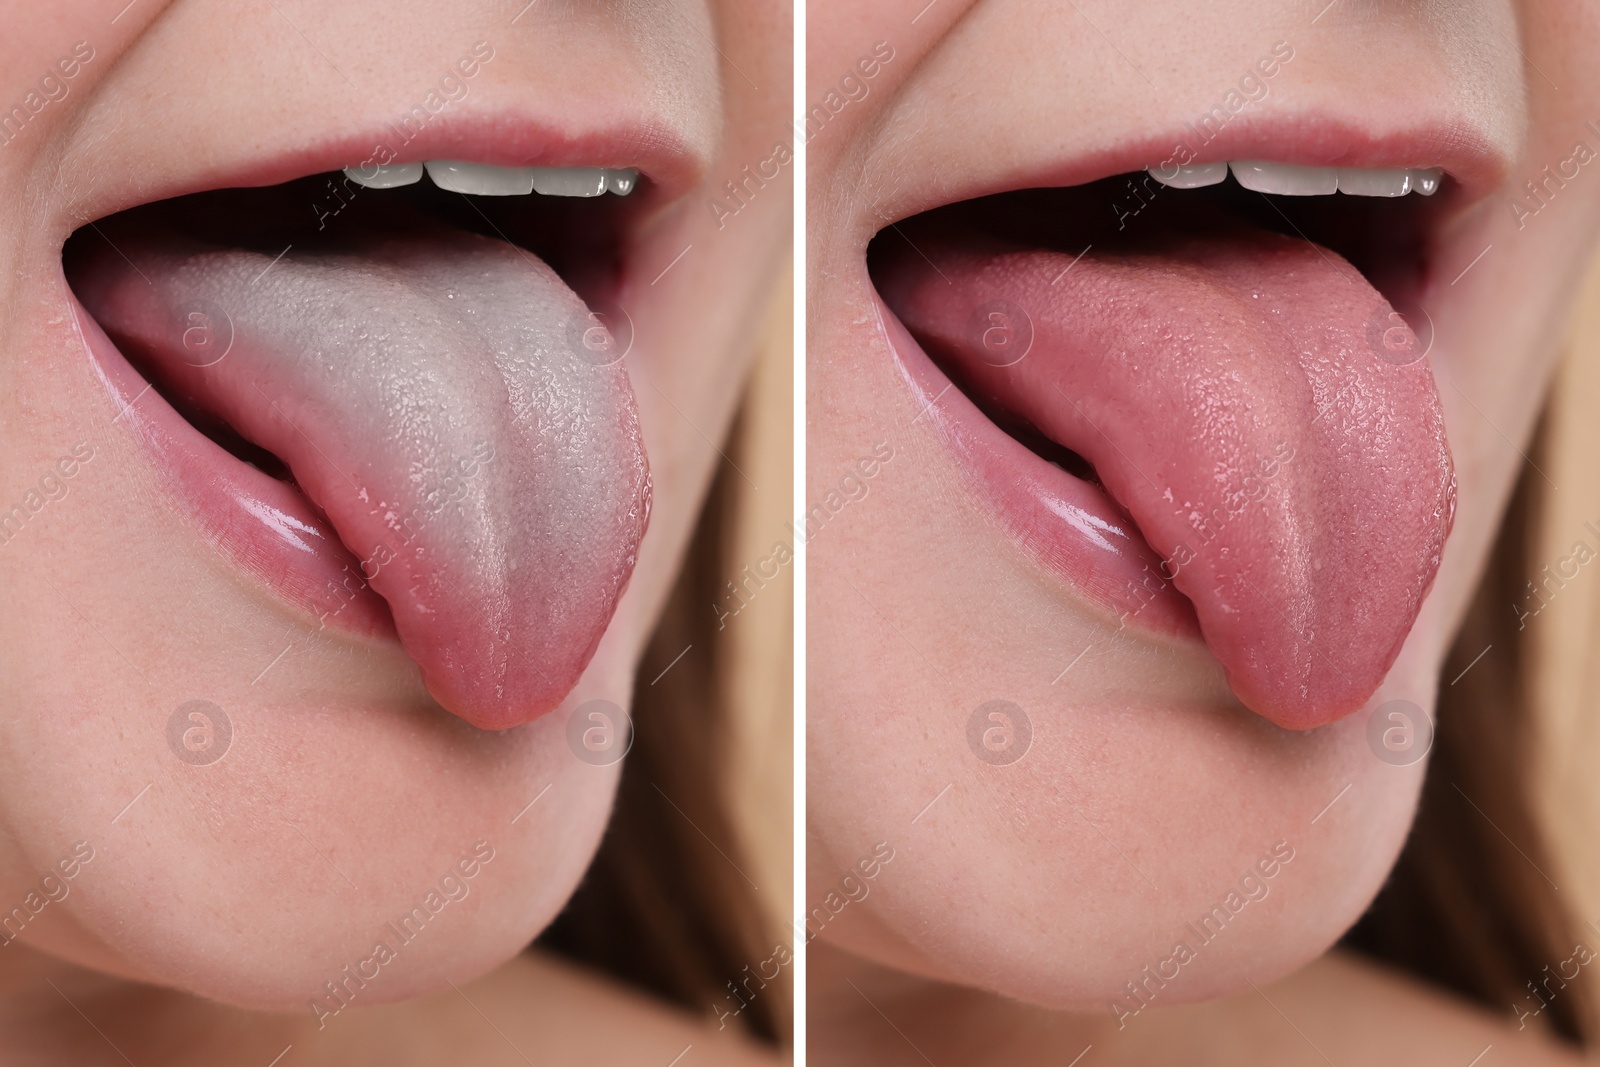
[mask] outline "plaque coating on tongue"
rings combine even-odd
[[[627,372],[582,343],[592,321],[585,305],[542,261],[507,243],[455,231],[379,241],[354,252],[271,255],[207,246],[165,233],[138,231],[116,237],[143,277],[117,255],[98,255],[73,279],[82,302],[123,351],[169,392],[189,399],[286,463],[305,495],[326,514],[374,589],[388,602],[401,641],[439,704],[477,726],[494,730],[524,723],[554,709],[584,670],[626,584],[649,515],[650,481]],[[232,334],[225,355],[204,367],[183,344],[184,317],[194,308]]]

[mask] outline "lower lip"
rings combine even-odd
[[[942,373],[873,290],[872,299],[886,341],[918,407],[954,454],[972,489],[987,503],[1013,543],[1095,605],[1116,616],[1118,628],[1133,625],[1150,632],[1200,640],[1200,631],[1192,606],[1164,576],[1164,562],[1148,545],[1130,521],[1097,486],[1079,479],[1041,458],[995,425]]]
[[[365,636],[394,636],[392,619],[384,601],[366,585],[359,562],[295,489],[234,457],[194,428],[144,379],[69,291],[70,307],[91,364],[118,411],[112,421],[124,423],[150,456],[158,480],[208,543],[278,596],[318,620],[318,624]]]

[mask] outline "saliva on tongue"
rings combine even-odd
[[[1400,317],[1355,268],[1328,248],[1241,224],[1198,234],[1149,232],[1138,244],[1076,255],[928,225],[888,252],[877,274],[883,297],[920,344],[973,395],[982,395],[1085,458],[1161,559],[1174,586],[1192,602],[1204,636],[1243,705],[1282,726],[1302,730],[1335,721],[1361,708],[1390,669],[1431,585],[1453,517],[1455,479],[1432,371]],[[1003,301],[1032,320],[1032,347],[1021,361],[1001,368],[984,356],[974,314],[992,301]]]
[[[338,251],[267,253],[211,245],[158,228],[133,226],[115,232],[117,252],[105,247],[73,270],[74,287],[82,303],[125,354],[162,387],[228,423],[240,436],[281,458],[306,497],[325,514],[391,612],[399,638],[440,706],[483,729],[502,729],[528,722],[556,708],[586,667],[630,576],[650,509],[650,478],[626,371],[579,341],[593,324],[586,305],[545,263],[508,243],[441,227],[424,227],[421,235],[372,239]],[[231,323],[232,347],[212,366],[194,366],[182,343],[182,311],[199,306]]]

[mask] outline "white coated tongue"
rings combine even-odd
[[[205,245],[158,230],[134,229],[115,238],[124,257],[106,248],[74,271],[74,288],[87,309],[127,356],[170,393],[183,395],[286,463],[303,492],[324,512],[390,608],[401,640],[439,704],[479,727],[497,729],[524,723],[554,709],[575,684],[604,632],[633,567],[649,512],[650,480],[627,373],[581,343],[589,309],[544,262],[508,243],[454,230],[376,241],[356,251],[267,254]],[[181,309],[202,302],[231,322],[233,339],[225,357],[209,367],[192,366],[173,326]]]

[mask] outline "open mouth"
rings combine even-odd
[[[318,167],[284,181],[196,191],[129,208],[78,230],[65,244],[62,263],[97,372],[173,495],[208,541],[322,626],[402,643],[441,706],[484,729],[516,726],[555,709],[587,666],[629,579],[649,516],[650,477],[624,357],[632,341],[631,323],[620,307],[630,235],[659,197],[648,168],[616,166],[613,154],[537,167],[478,162],[456,145],[446,159],[355,163],[347,170]]]
[[[1436,572],[1454,511],[1455,478],[1428,354],[1433,330],[1425,312],[1438,233],[1464,200],[1462,187],[1429,158],[1411,165],[1349,168],[1224,161],[1115,173],[1073,186],[1005,190],[928,210],[880,232],[868,250],[868,270],[888,310],[886,325],[908,381],[1013,540],[1126,625],[1206,641],[1244,705],[1285,727],[1307,729],[1352,714],[1375,692],[1400,650]]]

